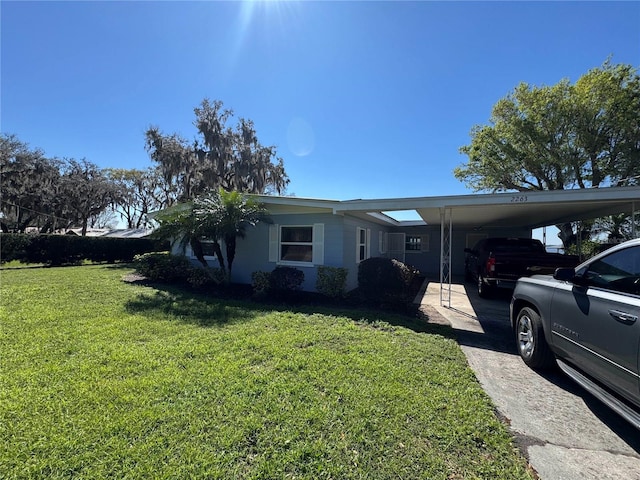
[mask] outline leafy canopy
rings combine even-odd
[[[454,169],[455,177],[475,191],[509,191],[550,190],[638,184],[640,169],[640,77],[632,65],[614,65],[607,61],[599,68],[592,69],[573,85],[566,79],[553,86],[537,87],[522,83],[494,106],[489,125],[475,125],[471,132],[471,144],[461,147],[460,151],[468,156],[468,162]]]
[[[178,187],[178,201],[190,200],[212,189],[221,188],[225,190],[259,194],[273,192],[282,193],[289,182],[282,159],[276,156],[276,147],[262,145],[258,140],[253,121],[241,118],[235,127],[231,128],[227,124],[233,114],[232,110],[224,109],[222,102],[205,99],[194,110],[196,118],[194,123],[200,137],[191,143],[179,134],[163,134],[158,127],[150,127],[146,133],[146,148],[152,160],[157,162],[167,183]]]
[[[237,238],[245,238],[247,227],[254,226],[261,221],[268,221],[267,212],[264,206],[253,197],[236,191],[229,192],[220,188],[201,195],[190,201],[175,205],[157,214],[155,218],[160,224],[154,235],[162,239],[179,240],[182,249],[190,244],[195,255],[203,265],[208,266],[202,250],[201,240],[207,240],[213,243],[214,252],[223,271],[229,280],[235,255]],[[223,240],[226,248],[226,262],[219,242]]]

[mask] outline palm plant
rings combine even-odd
[[[154,219],[159,222],[159,227],[154,231],[153,236],[162,240],[177,241],[184,254],[187,245],[191,246],[196,257],[205,267],[208,266],[202,249],[201,238],[205,233],[198,223],[194,213],[194,201],[174,205],[154,215]]]
[[[230,280],[231,273],[236,251],[237,238],[245,238],[247,227],[256,225],[259,221],[268,221],[267,212],[264,206],[253,197],[234,191],[227,191],[221,188],[217,190],[198,197],[193,201],[170,207],[155,216],[161,225],[156,231],[155,235],[161,238],[174,240],[178,238],[183,249],[190,244],[197,258],[203,265],[208,266],[203,254],[201,240],[206,239],[212,241],[215,254],[226,279]],[[226,267],[219,240],[224,240],[226,253]]]
[[[254,226],[260,221],[269,222],[266,208],[253,197],[234,191],[228,192],[221,189],[219,191],[223,214],[219,225],[225,241],[229,274],[231,273],[231,268],[235,255],[237,238],[245,238],[247,227]]]

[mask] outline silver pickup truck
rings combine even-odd
[[[613,247],[574,268],[558,268],[554,275],[538,275],[518,280],[510,305],[510,317],[519,354],[527,365],[535,369],[549,368],[556,364],[570,377],[630,422],[640,430],[640,238]]]

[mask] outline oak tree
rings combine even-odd
[[[567,78],[552,86],[532,86],[523,82],[494,106],[488,125],[475,125],[471,132],[471,143],[459,149],[469,160],[454,170],[454,176],[473,190],[495,192],[508,191],[551,190],[640,184],[640,78],[635,68],[625,64],[614,65],[607,61],[601,67],[590,70],[572,85]],[[569,223],[558,225],[560,237],[566,246],[576,240],[573,226]]]
[[[289,181],[282,159],[277,156],[275,147],[262,145],[259,141],[252,121],[241,118],[234,128],[228,125],[233,115],[232,111],[224,108],[222,102],[205,99],[194,109],[195,117],[194,124],[199,135],[192,143],[177,133],[165,134],[157,127],[150,127],[146,133],[146,148],[152,160],[157,163],[166,182],[177,186],[178,190],[177,200],[182,201],[192,199],[206,191],[222,188],[227,191],[238,191],[244,193],[283,193]]]

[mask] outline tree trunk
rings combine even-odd
[[[201,262],[204,267],[208,267],[207,261],[204,257],[203,249],[200,240],[196,238],[192,238],[190,241],[190,244],[192,248],[193,252],[198,260]]]
[[[227,256],[228,270],[229,280],[230,280],[233,261],[234,261],[236,248],[236,235],[226,235],[225,238],[226,250]]]
[[[213,246],[215,254],[218,259],[219,263],[221,269],[225,275],[225,279],[227,275],[224,259],[219,242],[217,240],[213,242]]]
[[[576,244],[576,236],[573,230],[573,227],[571,223],[564,223],[556,225],[559,230],[558,236],[562,242],[565,249],[571,246]]]

